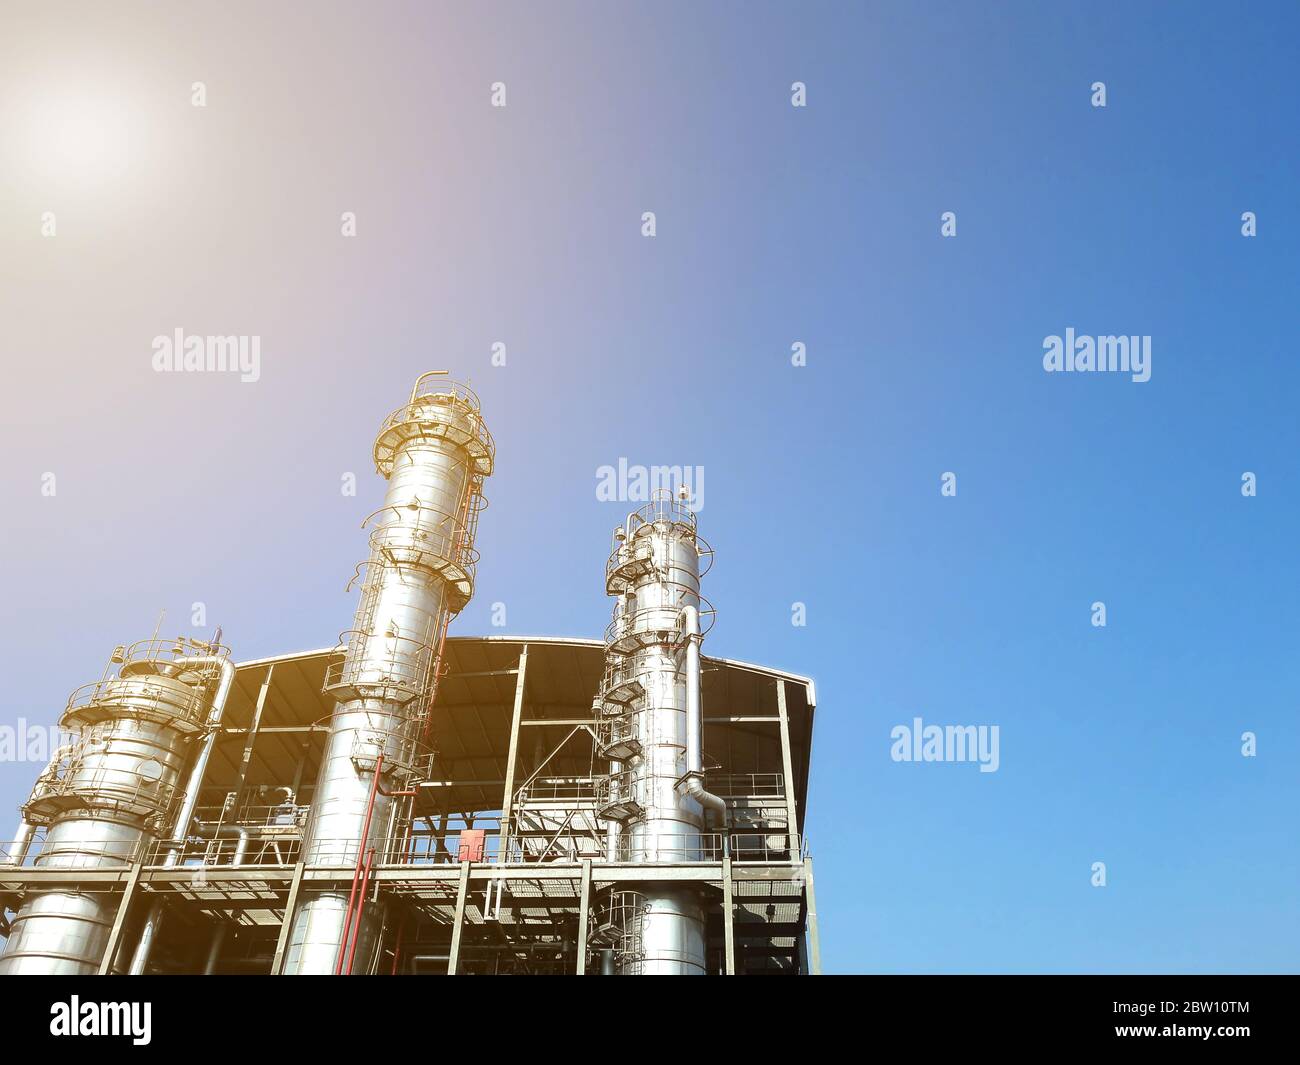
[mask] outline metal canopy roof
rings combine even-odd
[[[435,779],[423,787],[416,813],[493,811],[501,808],[519,656],[526,644],[529,652],[516,781],[524,779],[545,759],[545,776],[589,777],[596,771],[590,738],[580,723],[592,720],[591,704],[604,670],[604,644],[600,640],[555,637],[449,636],[445,652],[450,668],[440,684],[434,712]],[[309,801],[333,701],[321,691],[326,668],[341,657],[340,649],[331,647],[239,663],[225,718],[226,729],[210,767],[205,792],[214,803],[234,784],[247,734],[268,669],[273,671],[245,785],[290,785],[297,778],[299,801]],[[784,681],[789,722],[794,791],[801,823],[807,789],[815,693],[809,678],[745,663],[706,656],[702,661],[705,763],[721,774],[783,774],[777,688]]]

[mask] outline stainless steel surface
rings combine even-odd
[[[305,857],[310,864],[353,866],[403,828],[406,800],[390,795],[427,776],[431,755],[426,729],[436,688],[446,624],[472,597],[475,554],[473,544],[483,481],[492,471],[493,446],[474,393],[432,374],[418,380],[409,402],[383,422],[374,450],[377,471],[389,481],[383,507],[373,516],[370,557],[362,566],[361,596],[352,629],[343,635],[346,651],[342,666],[327,676],[326,689],[337,699],[306,834]],[[349,891],[326,891],[306,897],[296,913],[283,968],[289,974],[331,974],[339,969],[349,915]],[[365,965],[375,953],[383,915],[382,905],[367,905],[355,931],[355,957]],[[381,788],[372,788],[376,767],[380,768]]]
[[[684,786],[688,794],[701,804],[707,816],[713,814],[720,828],[725,829],[727,810],[724,800],[706,790],[704,786],[702,739],[703,724],[701,682],[701,652],[702,636],[698,607],[686,604],[681,611],[686,639],[686,723],[687,731],[686,760],[687,768]]]
[[[30,848],[34,827],[24,816],[20,822],[13,841],[0,860],[0,864],[6,864],[21,867],[25,862]]]
[[[114,651],[117,674],[74,691],[59,723],[78,740],[60,751],[40,777],[23,811],[24,821],[45,831],[36,867],[90,869],[129,865],[141,857],[145,848],[168,829],[194,739],[204,731],[213,684],[231,671],[220,650],[191,641],[147,641]],[[97,971],[118,904],[113,895],[54,890],[32,894],[18,911],[0,965],[0,974],[88,974]],[[197,646],[210,654],[197,659],[190,654]]]
[[[621,860],[636,863],[676,863],[702,860],[700,841],[705,826],[703,797],[716,808],[722,802],[704,791],[700,780],[698,667],[701,558],[712,554],[698,536],[694,512],[660,491],[648,505],[632,513],[615,537],[615,548],[606,566],[606,589],[615,599],[612,622],[606,633],[607,671],[599,702],[604,713],[623,722],[621,732],[635,741],[617,748],[629,757],[612,763],[599,800],[604,819],[620,825],[613,846]],[[704,974],[704,910],[695,887],[647,883],[639,921],[637,956],[621,951],[618,963],[621,975]],[[689,653],[694,655],[693,689],[680,660]]]

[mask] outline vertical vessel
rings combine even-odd
[[[184,843],[203,770],[235,672],[224,647],[179,638],[174,641],[147,640],[115,649],[103,678],[72,693],[59,725],[76,739],[58,750],[22,808],[19,851],[12,856],[13,865],[23,865],[35,830],[44,829],[35,868],[88,870],[125,867],[148,858],[149,849],[165,838]],[[111,893],[48,889],[34,893],[20,906],[0,962],[0,974],[84,974],[125,969],[121,959],[103,959],[118,903]]]
[[[336,700],[303,846],[307,864],[355,867],[353,891],[328,889],[307,897],[295,915],[285,960],[285,973],[322,974],[372,971],[379,946],[384,911],[354,888],[372,865],[395,861],[409,811],[412,785],[427,773],[430,764],[429,727],[447,625],[472,597],[476,553],[473,546],[478,517],[484,506],[483,481],[492,472],[494,448],[474,392],[434,371],[419,377],[407,402],[383,421],[374,446],[375,469],[389,482],[384,503],[364,524],[371,528],[368,559],[359,566],[360,598],[352,628],[343,635],[344,659],[327,673],[325,690]]]
[[[700,579],[713,553],[697,532],[696,514],[684,503],[662,489],[614,532],[614,547],[606,567],[606,592],[614,598],[613,617],[606,633],[606,668],[596,708],[601,716],[600,748],[611,769],[598,788],[598,816],[607,823],[607,859],[630,863],[680,863],[720,859],[721,836],[705,830],[721,831],[727,810],[722,800],[705,790],[701,742],[700,643],[713,613],[700,593]],[[704,911],[698,890],[690,885],[648,881],[640,891],[612,893],[603,910],[620,929],[614,964],[621,975],[689,975],[705,973]]]

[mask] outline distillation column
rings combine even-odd
[[[371,517],[370,555],[357,572],[362,578],[360,600],[352,629],[344,634],[345,660],[327,673],[325,691],[336,700],[304,842],[304,858],[309,865],[364,866],[399,860],[397,845],[408,817],[411,786],[428,773],[432,755],[427,738],[447,624],[471,599],[476,555],[473,545],[478,516],[484,505],[482,483],[492,470],[494,448],[475,393],[434,373],[418,378],[408,403],[384,420],[373,449],[377,472],[389,481],[384,506]],[[284,965],[285,973],[318,974],[372,971],[382,929],[382,907],[351,899],[349,890],[328,890],[306,897],[294,918]]]
[[[24,837],[42,826],[46,833],[33,866],[48,869],[122,868],[144,859],[175,822],[173,836],[184,839],[202,771],[196,766],[186,778],[186,768],[215,731],[234,672],[223,647],[179,638],[171,642],[151,640],[116,649],[104,678],[73,692],[59,726],[77,739],[59,750],[39,778],[22,812]],[[29,895],[15,916],[6,948],[0,956],[0,975],[29,974],[87,975],[98,971],[120,900],[111,893],[52,890]],[[26,854],[18,853],[12,859],[21,865]]]
[[[615,546],[606,568],[606,591],[615,598],[612,622],[606,634],[606,672],[597,706],[604,719],[599,730],[601,754],[610,761],[611,773],[598,789],[598,815],[609,824],[607,859],[635,863],[679,863],[719,858],[714,838],[706,834],[706,811],[721,832],[726,806],[703,788],[699,686],[701,558],[711,560],[712,551],[697,534],[695,513],[662,490],[615,532]],[[704,912],[698,888],[656,881],[638,893],[616,892],[609,905],[622,929],[616,963],[620,974],[703,974],[705,970]]]

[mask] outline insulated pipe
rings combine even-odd
[[[220,678],[207,721],[208,731],[190,773],[182,804],[177,816],[172,838],[168,845],[163,867],[173,868],[177,865],[186,840],[207,765],[219,734],[227,700],[235,676],[235,666],[226,658],[218,656],[201,656],[177,659],[174,665],[178,667],[217,665],[220,670]],[[145,921],[129,970],[130,976],[144,973],[163,914],[163,902],[159,899],[152,906]]]
[[[34,826],[24,817],[20,822],[9,854],[3,857],[0,864],[23,866],[31,844]]]
[[[29,852],[35,827],[24,815],[21,819],[9,854],[0,857],[0,865],[23,866]],[[41,779],[47,778],[73,747],[69,743],[57,747],[52,758],[41,775]]]
[[[216,832],[217,837],[226,836],[234,836],[238,839],[229,867],[238,867],[243,865],[250,839],[250,833],[247,827],[240,826],[222,826]]]
[[[619,833],[620,827],[619,823],[611,820],[606,826],[606,862],[615,863],[618,859]],[[620,771],[613,768],[612,772]],[[612,762],[612,766],[618,764]]]
[[[207,765],[218,738],[227,700],[235,675],[235,665],[226,658],[217,656],[181,658],[174,664],[178,667],[216,665],[220,668],[220,678],[207,722],[208,732],[190,774],[181,808],[176,819],[175,828],[164,865],[173,868],[177,863],[187,837]]]
[[[725,802],[720,797],[705,790],[703,782],[701,684],[701,650],[702,637],[698,607],[688,605],[683,607],[681,612],[687,637],[686,660],[686,771],[684,786],[687,793],[706,810],[716,812],[721,826],[725,829],[727,809]]]
[[[203,975],[214,975],[226,934],[227,925],[224,921],[216,927],[205,965]]]
[[[217,829],[216,836],[235,836],[238,840],[229,866],[233,868],[243,866],[250,837],[249,830],[242,826],[225,826]],[[204,975],[210,975],[214,973],[227,932],[228,926],[227,922],[223,921],[215,929],[204,970]]]

